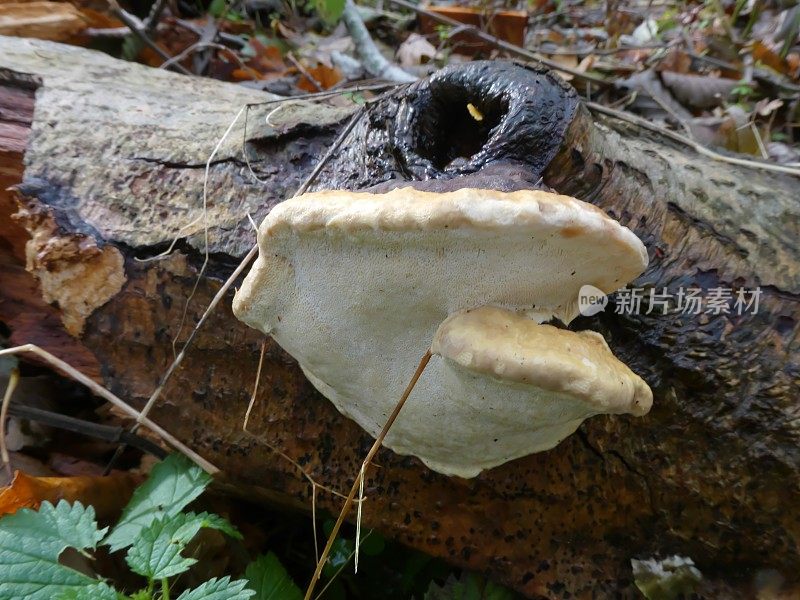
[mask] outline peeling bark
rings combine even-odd
[[[797,179],[715,163],[616,121],[592,118],[569,89],[544,72],[536,71],[541,98],[552,99],[559,110],[540,134],[522,135],[514,148],[494,147],[476,159],[474,138],[464,138],[466,151],[423,156],[396,128],[414,121],[411,94],[435,93],[424,82],[396,92],[365,115],[317,186],[368,187],[414,181],[420,186],[507,185],[527,188],[538,182],[598,205],[635,231],[647,244],[652,264],[637,285],[762,287],[762,310],[755,316],[718,315],[697,320],[671,315],[604,315],[575,324],[602,331],[615,353],[648,381],[655,391],[654,409],[646,419],[596,417],[552,451],[516,460],[468,481],[432,473],[415,460],[382,449],[366,485],[365,522],[402,542],[470,568],[486,571],[531,597],[606,596],[633,590],[629,559],[676,552],[693,557],[708,578],[706,595],[751,595],[753,574],[760,568],[777,568],[791,581],[800,568],[800,451],[798,442],[800,231]],[[184,77],[116,61],[102,55],[48,43],[0,38],[0,66],[41,76],[19,198],[21,238],[36,232],[35,214],[51,214],[62,236],[80,234],[122,255],[126,279],[120,291],[90,313],[67,354],[37,328],[18,329],[16,324],[59,312],[34,299],[17,312],[9,297],[20,292],[21,280],[0,289],[0,319],[9,324],[16,342],[35,341],[70,362],[78,349],[102,366],[102,378],[113,391],[141,406],[172,359],[172,338],[186,339],[178,326],[205,249],[201,221],[181,232],[181,227],[202,216],[202,182],[205,160],[241,105],[266,96],[231,85]],[[228,301],[210,318],[152,416],[223,470],[228,483],[237,492],[309,508],[311,489],[293,467],[241,429],[263,338],[232,318]],[[263,124],[269,106],[253,110],[246,148],[265,186],[251,179],[241,158],[241,128],[236,126],[210,171],[209,237],[210,269],[190,303],[187,323],[195,322],[234,264],[254,243],[246,212],[258,220],[299,185],[333,138],[347,111],[302,103],[289,105],[277,114],[274,129]],[[270,341],[252,423],[263,438],[300,462],[316,480],[339,490],[348,489],[372,440],[311,388],[292,359]],[[182,239],[172,256],[148,263],[135,260],[162,252],[176,234]],[[3,265],[24,261],[10,242]],[[473,76],[459,84],[492,96]],[[340,502],[322,493],[318,503],[335,511]],[[443,111],[463,98],[444,95]],[[397,161],[390,178],[382,161]]]
[[[86,318],[110,299],[120,292],[125,281],[123,266],[123,256],[116,247],[109,245],[99,248],[95,240],[84,234],[60,235],[56,224],[50,213],[40,205],[33,203],[26,207],[20,207],[13,219],[23,223],[29,238],[26,244],[26,270],[34,276],[38,282],[44,302],[57,305],[66,332],[77,338],[82,332]]]

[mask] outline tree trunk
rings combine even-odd
[[[384,188],[408,183],[440,189],[470,185],[511,188],[545,185],[596,204],[636,232],[648,247],[651,265],[635,286],[762,289],[758,314],[615,314],[613,310],[574,323],[603,332],[613,351],[655,389],[654,409],[646,418],[595,417],[553,450],[519,459],[467,481],[429,472],[418,460],[382,450],[367,481],[363,522],[407,544],[471,569],[484,570],[531,597],[604,596],[633,589],[630,559],[677,553],[693,558],[706,576],[709,596],[733,589],[748,596],[757,570],[775,567],[791,580],[800,568],[800,408],[797,336],[800,320],[799,180],[713,161],[619,122],[591,117],[572,92],[543,71],[519,72],[503,64],[448,70],[428,81],[400,88],[368,109],[317,182],[317,187]],[[351,111],[316,104],[292,102],[264,121],[274,105],[251,110],[245,149],[264,184],[253,180],[243,159],[241,118],[219,150],[208,175],[209,268],[189,304],[185,327],[181,318],[204,256],[202,193],[205,162],[240,107],[269,97],[231,84],[181,76],[117,61],[100,54],[61,45],[0,37],[0,67],[41,78],[34,105],[31,94],[36,82],[5,71],[0,82],[0,176],[18,178],[24,142],[24,174],[16,198],[16,222],[7,221],[11,198],[3,196],[0,319],[8,325],[14,343],[35,342],[79,367],[137,406],[142,406],[173,357],[172,339],[182,342],[229,272],[255,241],[247,213],[257,222],[309,174]],[[341,491],[348,489],[372,440],[312,388],[291,358],[269,339],[252,424],[262,441],[240,431],[264,338],[232,317],[229,297],[206,323],[153,413],[154,419],[223,470],[226,481],[240,493],[309,508],[311,491],[306,479],[270,446],[297,460],[319,482]],[[513,114],[495,102],[508,88],[525,84],[538,104]],[[449,117],[470,94],[481,101],[487,127],[476,127]],[[8,116],[3,98],[14,96],[30,111]],[[318,503],[336,512],[341,501],[322,492]],[[162,252],[179,235],[177,250],[165,258],[141,262]]]

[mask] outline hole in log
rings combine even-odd
[[[499,124],[508,111],[508,106],[503,98],[485,98],[457,82],[445,82],[433,90],[426,103],[420,106],[419,135],[420,144],[416,151],[423,157],[428,159],[437,169],[444,170],[458,166],[484,148],[490,136],[491,131]],[[482,116],[481,120],[476,119],[469,111],[468,104],[472,104]]]

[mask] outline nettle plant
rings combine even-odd
[[[116,526],[111,529],[98,527],[93,507],[76,502],[72,504],[62,500],[56,505],[44,501],[38,511],[23,509],[0,520],[0,597],[4,600],[134,600],[169,599],[174,578],[188,570],[198,560],[184,555],[184,551],[202,528],[215,529],[239,540],[242,536],[230,522],[217,514],[184,512],[184,508],[201,494],[211,481],[211,477],[180,455],[171,455],[153,468],[149,477],[134,493]],[[257,599],[294,600],[303,596],[273,553],[258,558],[248,566],[242,579],[233,580],[229,577],[213,578],[193,589],[183,591],[176,600],[246,600],[254,595]],[[100,545],[106,546],[113,552],[127,549],[125,559],[131,571],[145,578],[147,586],[131,595],[124,594],[105,581],[91,577],[62,563],[59,558],[69,548],[87,557]]]

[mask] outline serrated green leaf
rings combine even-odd
[[[181,514],[163,519],[159,519],[143,529],[129,550],[126,556],[126,562],[134,572],[150,579],[159,579],[176,575],[185,571],[198,561],[194,559],[181,556],[181,552],[189,541],[200,528],[200,524],[197,520],[188,523],[183,520],[186,515]]]
[[[180,595],[177,600],[246,600],[252,596],[255,592],[245,587],[247,584],[247,580],[239,580],[231,581],[227,576],[220,579],[215,578],[208,581],[193,590],[187,590]]]
[[[212,478],[200,468],[181,455],[172,454],[154,467],[145,483],[137,488],[125,509],[119,522],[104,541],[114,551],[130,546],[137,538],[143,529],[158,519],[178,514],[184,507],[200,495],[210,482]]]
[[[205,528],[215,529],[235,539],[242,540],[243,536],[228,520],[221,516],[213,513],[203,512],[196,515],[196,517],[202,521],[202,527]]]
[[[70,589],[57,597],[57,600],[117,600],[124,597],[116,592],[113,588],[102,582],[101,582],[81,588]]]
[[[85,507],[77,502],[72,505],[62,500],[54,507],[50,502],[44,502],[38,511],[24,509],[0,519],[0,595],[3,600],[49,600],[72,589],[95,585],[98,581],[58,563],[59,556],[66,548],[74,548],[80,551],[94,549],[107,530],[98,530],[93,507]]]
[[[171,577],[187,570],[195,563],[195,559],[182,557],[181,553],[202,527],[216,529],[235,536],[242,537],[229,522],[218,515],[206,513],[177,513],[179,514],[158,519],[142,530],[126,555],[126,561],[133,571],[151,580]]]
[[[300,589],[292,580],[275,554],[271,552],[259,557],[248,565],[245,572],[245,577],[248,581],[248,588],[255,591],[255,600],[302,600],[303,594]]]

